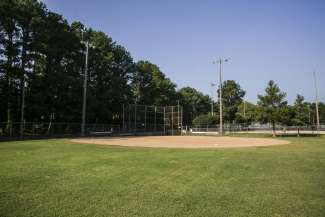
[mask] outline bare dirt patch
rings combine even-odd
[[[291,142],[279,139],[257,138],[228,137],[199,136],[145,136],[143,137],[130,137],[94,138],[86,138],[72,139],[72,142],[92,144],[109,145],[123,146],[134,147],[143,147],[166,148],[230,148],[253,147],[268,146],[289,144]]]

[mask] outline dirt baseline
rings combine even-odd
[[[111,145],[121,146],[136,147],[144,147],[167,148],[229,148],[252,147],[268,146],[279,145],[283,145],[291,143],[288,141],[278,139],[258,138],[229,137],[198,136],[146,136],[144,137],[126,137],[106,138],[86,138],[72,139],[73,142],[82,143],[92,144]]]

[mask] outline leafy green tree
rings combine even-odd
[[[38,121],[49,121],[54,116],[56,121],[63,122],[76,121],[80,121],[80,116],[82,92],[82,77],[80,76],[83,66],[83,55],[81,51],[82,47],[80,41],[68,24],[61,16],[55,13],[47,12],[39,26],[39,30],[36,35],[38,43],[35,46],[35,63],[33,67],[33,72],[30,76],[29,87],[29,91],[26,96],[27,105],[26,109],[29,115],[29,120]]]
[[[92,46],[89,51],[89,78],[88,117],[88,121],[99,123],[115,122],[115,121],[119,122],[119,115],[121,110],[122,104],[124,104],[132,102],[132,90],[130,84],[135,68],[132,58],[125,48],[117,44],[103,32],[90,31],[90,42]],[[99,107],[107,108],[98,110]]]
[[[238,110],[239,105],[243,102],[243,98],[245,95],[245,91],[241,89],[240,85],[233,80],[227,80],[223,82],[222,86],[222,90],[223,110],[224,120],[231,123],[236,120],[236,114]],[[219,94],[220,92],[218,88],[218,90],[218,95],[221,95]]]
[[[269,81],[268,85],[265,90],[265,95],[258,95],[258,117],[261,122],[267,122],[272,124],[273,136],[276,136],[275,131],[275,124],[280,122],[283,117],[283,110],[281,109],[287,105],[287,101],[285,101],[286,93],[282,92],[278,86],[273,80]]]
[[[241,102],[239,106],[238,107],[236,114],[236,119],[235,119],[237,123],[241,123],[250,124],[255,121],[256,121],[256,118],[257,106],[252,103],[246,101],[244,102],[245,101]]]
[[[304,98],[303,96],[298,94],[297,96],[293,107],[294,111],[294,115],[292,121],[295,126],[297,126],[297,135],[300,136],[300,127],[306,125],[308,122],[308,108],[306,104],[304,102]]]
[[[193,120],[196,116],[210,112],[212,99],[207,95],[205,95],[202,93],[193,88],[189,87],[185,87],[181,89],[178,92],[180,103],[183,107],[183,124],[187,125],[191,125]]]
[[[214,125],[218,125],[219,123],[219,116],[217,115],[213,115],[210,113],[206,114],[201,114],[194,118],[193,121],[193,126],[196,127],[201,127]]]
[[[1,85],[3,85],[0,89],[2,90],[0,94],[2,99],[4,99],[1,104],[1,111],[6,113],[0,115],[0,121],[5,121],[1,118],[6,116],[7,126],[8,131],[12,122],[17,120],[17,114],[19,110],[18,105],[18,100],[16,96],[18,95],[20,64],[20,60],[19,56],[20,48],[19,40],[20,36],[20,30],[17,24],[17,13],[18,9],[17,2],[12,0],[4,0],[0,2],[0,69],[0,73]]]
[[[136,70],[135,74],[133,78],[133,84],[132,82],[136,103],[139,104],[145,104],[149,105],[151,104],[164,106],[162,105],[168,105],[175,104],[177,95],[176,94],[176,85],[168,78],[165,75],[156,65],[151,63],[147,61],[139,61],[136,65]]]

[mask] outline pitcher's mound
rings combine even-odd
[[[94,144],[109,145],[126,146],[133,147],[150,147],[175,148],[228,148],[251,147],[269,146],[276,145],[283,145],[291,143],[288,141],[278,139],[258,138],[229,137],[198,136],[146,136],[144,137],[129,137],[95,138],[86,138],[72,139],[73,142],[82,143]]]

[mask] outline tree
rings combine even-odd
[[[239,106],[238,107],[236,114],[236,122],[241,123],[250,124],[255,121],[256,121],[256,114],[257,106],[252,103],[246,101],[244,102],[245,101],[241,102]]]
[[[215,115],[213,115],[210,113],[206,114],[201,114],[197,116],[193,119],[193,126],[198,127],[202,127],[211,125],[215,125],[219,124],[219,116]]]
[[[135,70],[135,66],[132,58],[129,52],[123,47],[117,44],[108,36],[105,33],[91,30],[88,32],[91,45],[89,52],[89,77],[88,111],[88,121],[98,123],[119,123],[120,119],[120,112],[123,104],[132,102],[132,87],[128,84],[132,81],[132,77]],[[101,107],[106,109],[97,109]]]
[[[223,82],[222,87],[222,94],[223,110],[224,120],[229,122],[232,123],[236,118],[236,114],[238,110],[238,106],[243,102],[243,98],[245,95],[245,91],[241,89],[240,85],[233,80],[227,80]],[[220,92],[218,88],[218,94],[220,97]]]
[[[193,88],[189,87],[185,87],[181,89],[178,92],[180,103],[183,107],[183,124],[187,125],[191,125],[193,120],[196,116],[210,112],[210,109],[212,100],[209,96],[202,93]]]
[[[300,136],[300,127],[307,124],[308,122],[309,115],[307,106],[304,102],[304,98],[303,96],[298,94],[297,96],[293,107],[294,111],[294,115],[292,121],[295,126],[297,126],[297,135]]]
[[[56,13],[48,12],[39,24],[38,30],[35,35],[37,42],[35,45],[35,57],[33,70],[29,78],[28,92],[26,96],[27,106],[26,105],[27,118],[29,114],[29,120],[38,121],[50,121],[54,115],[56,121],[64,122],[79,121],[81,115],[82,78],[80,74],[84,65],[82,50],[82,46],[79,39],[64,19]]]
[[[132,84],[134,92],[134,96],[137,104],[158,105],[164,106],[174,104],[176,103],[176,85],[168,78],[165,75],[156,65],[151,63],[147,61],[139,61],[136,65],[136,71],[133,80]]]
[[[19,53],[20,45],[19,47],[20,30],[17,25],[17,18],[18,6],[16,1],[12,0],[4,0],[0,2],[0,69],[0,73],[1,85],[4,85],[0,88],[1,92],[1,98],[3,98],[5,103],[2,103],[1,110],[7,114],[0,114],[0,120],[2,119],[1,117],[6,117],[7,125],[7,131],[11,126],[12,122],[16,120],[16,115],[19,109],[18,106],[18,100],[16,96],[18,95],[19,64],[20,62]]]
[[[258,95],[258,110],[259,120],[262,122],[267,122],[272,124],[273,136],[276,136],[275,131],[275,125],[276,123],[281,121],[283,115],[282,111],[284,111],[281,109],[287,105],[287,101],[285,101],[286,93],[282,92],[281,91],[277,84],[272,81],[273,80],[269,81],[268,85],[265,90],[265,95]]]

